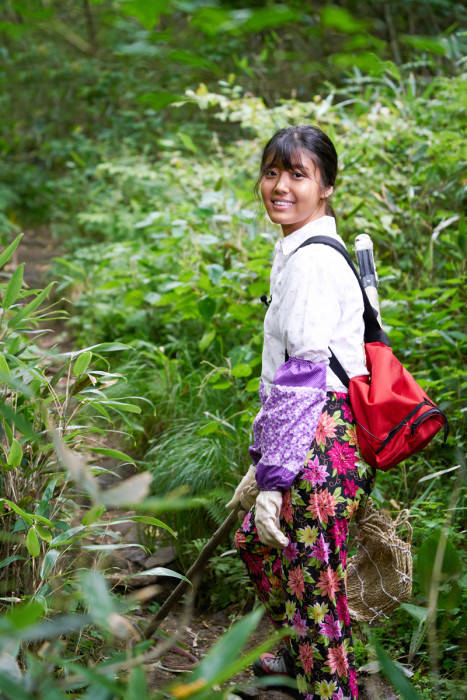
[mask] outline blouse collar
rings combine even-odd
[[[331,216],[323,216],[304,225],[304,226],[285,237],[280,242],[281,249],[283,255],[287,256],[296,251],[299,246],[312,236],[325,235],[336,237],[337,233],[335,218]]]

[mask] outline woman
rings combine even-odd
[[[338,252],[323,244],[300,246],[316,234],[330,237],[342,243],[328,198],[332,194],[337,171],[337,155],[331,140],[320,130],[309,125],[279,130],[264,148],[258,185],[270,220],[282,227],[283,239],[276,243],[271,278],[271,301],[264,321],[264,344],[260,395],[262,407],[253,424],[254,444],[250,449],[253,465],[237,488],[229,508],[241,503],[248,511],[234,539],[258,595],[276,627],[289,626],[291,633],[288,644],[278,655],[264,654],[254,667],[257,674],[286,674],[297,678],[298,698],[358,698],[358,691],[345,584],[348,524],[362,497],[371,491],[375,471],[360,460],[356,439],[355,424],[346,389],[329,367],[330,347],[350,377],[366,374],[363,340],[363,297],[351,268]]]

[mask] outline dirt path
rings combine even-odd
[[[162,631],[170,635],[177,635],[182,646],[196,659],[201,659],[232,624],[236,616],[236,611],[232,609],[218,611],[194,612],[188,621],[182,608],[178,608],[166,618],[161,626]],[[24,279],[31,288],[41,288],[48,282],[47,275],[54,256],[61,254],[47,229],[40,229],[36,231],[27,231],[15,257],[14,264],[25,263]],[[120,573],[127,571],[143,570],[158,565],[168,565],[176,569],[174,550],[165,546],[158,549],[149,557],[135,557],[135,549],[120,550],[118,559],[115,563],[115,570]],[[188,658],[170,652],[160,662],[147,666],[150,686],[152,690],[161,689],[180,675],[172,670],[191,662]],[[378,673],[370,677],[359,677],[360,696],[361,700],[397,700],[397,696],[387,682]],[[42,336],[39,343],[48,349],[57,343],[63,349],[70,349],[71,343],[63,321],[48,325],[51,329],[51,333]],[[268,638],[272,632],[272,627],[264,618],[259,627],[249,640],[245,650],[250,650]],[[260,700],[285,700],[291,696],[279,691],[266,690],[258,691],[252,690],[248,697]],[[251,670],[246,670],[230,681],[246,685],[253,678]],[[135,542],[136,533],[134,528],[120,533],[125,542]],[[150,618],[149,603],[147,609],[142,611],[140,621],[143,627]],[[162,601],[170,592],[173,580],[165,579]],[[119,478],[125,478],[129,475],[127,470],[123,470]],[[148,581],[141,580],[141,585],[148,585]]]

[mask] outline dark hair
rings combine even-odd
[[[323,187],[334,187],[337,173],[338,159],[334,145],[327,135],[319,128],[309,125],[304,125],[281,129],[269,140],[263,151],[259,176],[255,186],[255,192],[258,193],[261,180],[265,173],[271,166],[283,168],[287,170],[297,170],[306,174],[301,158],[301,152],[306,151],[319,170]],[[336,217],[331,205],[326,200],[326,214]]]

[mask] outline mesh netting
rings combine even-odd
[[[358,550],[348,561],[346,586],[350,617],[355,621],[373,623],[385,617],[401,603],[410,598],[412,587],[412,562],[411,549],[412,529],[408,521],[408,510],[401,511],[396,520],[392,520],[388,515],[376,509],[373,504],[369,497],[357,512],[356,517]],[[408,529],[407,541],[402,540],[395,531],[403,525]]]

